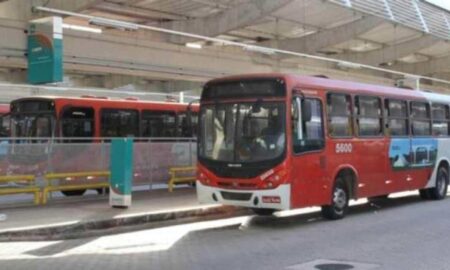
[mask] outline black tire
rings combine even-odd
[[[436,175],[436,179],[435,187],[429,189],[429,195],[430,199],[435,200],[441,200],[445,198],[447,194],[448,185],[449,181],[447,169],[444,167],[439,167],[438,171]]]
[[[420,198],[424,200],[429,200],[430,198],[430,196],[429,189],[420,189],[419,192]]]
[[[86,191],[86,189],[82,189],[80,190],[71,190],[61,191],[62,194],[68,197],[77,196],[82,196]]]
[[[349,193],[347,187],[342,179],[338,178],[333,189],[332,198],[332,205],[323,205],[321,211],[322,215],[325,219],[334,220],[342,219],[346,215],[348,211],[349,199]]]
[[[273,215],[273,214],[275,211],[275,209],[261,208],[252,208],[252,210],[256,215],[261,216],[269,216]]]
[[[368,201],[372,203],[383,202],[387,200],[389,195],[387,194],[388,195],[383,195],[371,197],[368,198]]]

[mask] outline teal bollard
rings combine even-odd
[[[117,138],[111,140],[110,163],[110,191],[109,202],[112,207],[117,208],[128,208],[131,204],[132,195],[131,197],[133,174],[133,138]]]

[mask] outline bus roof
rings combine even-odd
[[[338,80],[312,76],[305,76],[293,74],[281,73],[259,73],[255,74],[249,74],[230,76],[211,80],[206,84],[238,80],[247,79],[266,79],[270,78],[277,79],[283,79],[287,82],[291,89],[294,87],[318,90],[337,90],[356,94],[360,94],[364,93],[368,94],[384,96],[389,96],[418,99],[429,98],[450,103],[450,96],[442,94],[424,92],[426,91],[408,89],[386,86],[369,84],[350,81]]]
[[[29,100],[42,100],[65,101],[86,101],[100,103],[135,103],[146,104],[151,105],[149,104],[162,105],[169,105],[183,108],[189,105],[188,103],[170,102],[158,101],[154,101],[142,100],[134,98],[114,99],[110,99],[106,97],[92,97],[88,96],[84,97],[72,97],[50,96],[37,96],[33,97],[27,97],[16,99],[11,102],[17,102]],[[192,106],[199,106],[196,104],[192,104]]]

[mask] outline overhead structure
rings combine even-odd
[[[449,13],[423,1],[415,0],[329,0],[330,2],[368,14],[383,18],[423,32],[428,33],[444,40],[450,40],[450,17]]]
[[[65,26],[64,65],[68,75],[75,73],[77,77],[88,76],[126,76],[148,80],[174,81],[179,80],[200,83],[210,78],[238,73],[279,71],[307,74],[321,74],[333,77],[391,85],[406,72],[450,81],[450,73],[447,68],[450,64],[450,12],[421,0],[283,0],[279,1],[257,0],[133,0],[34,1],[8,0],[0,3],[0,17],[16,19],[14,21],[0,20],[0,33],[11,38],[0,41],[0,68],[26,69],[23,55],[24,49],[21,30],[28,20],[47,15],[43,12],[27,13],[32,4],[103,19],[99,21],[73,16],[69,13],[63,16]],[[195,36],[183,36],[147,30],[151,28],[190,33],[211,38],[201,40]],[[448,91],[448,86],[435,82],[426,88]],[[377,69],[395,69],[397,75],[381,74]],[[294,52],[290,54],[273,53],[273,50]],[[366,65],[375,66],[370,72],[362,67]],[[337,61],[317,61],[323,58],[333,58]],[[306,59],[303,54],[314,55],[315,59]],[[246,44],[238,49],[230,44]],[[146,30],[137,29],[135,25],[144,25]],[[91,82],[99,80],[85,80]]]

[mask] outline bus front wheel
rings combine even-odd
[[[348,210],[349,200],[349,193],[347,187],[342,179],[338,178],[334,187],[332,197],[332,201],[331,205],[326,205],[322,206],[321,212],[323,217],[327,219],[332,220],[342,219],[346,214]]]

